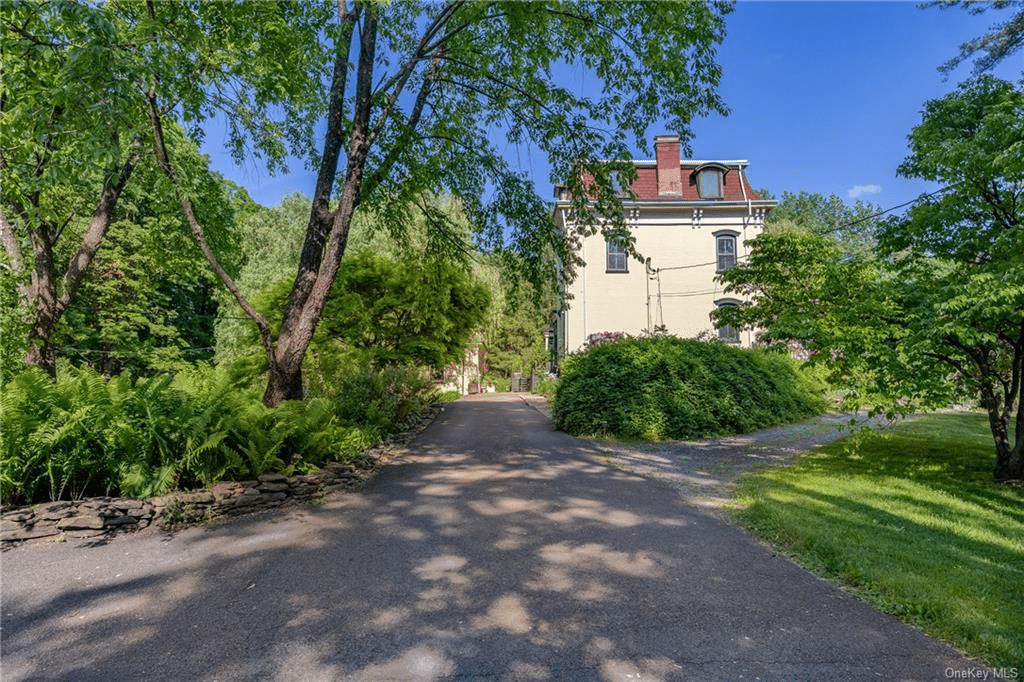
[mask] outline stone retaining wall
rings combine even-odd
[[[238,515],[280,506],[286,502],[313,500],[335,491],[353,487],[365,478],[369,470],[339,463],[331,463],[313,474],[288,477],[278,474],[264,474],[257,481],[224,482],[202,491],[182,492],[146,499],[100,497],[45,503],[6,512],[0,518],[0,542],[7,543],[49,537],[92,538],[120,531],[142,529],[154,524],[171,526],[194,523],[218,517]]]
[[[286,503],[315,500],[336,491],[354,488],[372,474],[395,447],[403,445],[430,423],[442,407],[436,406],[422,416],[414,428],[393,437],[387,443],[364,454],[351,463],[329,463],[315,473],[288,477],[275,473],[262,475],[256,481],[222,482],[206,490],[176,492],[168,495],[144,499],[101,497],[43,503],[3,512],[0,516],[0,543],[4,546],[23,541],[49,537],[69,539],[91,538],[145,528],[155,524],[166,527],[191,524],[218,517],[239,515],[281,506]]]

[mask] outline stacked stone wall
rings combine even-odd
[[[414,427],[389,439],[384,445],[367,452],[349,463],[332,462],[313,473],[287,477],[278,473],[268,473],[253,481],[223,482],[205,490],[185,491],[144,499],[101,497],[43,503],[4,511],[0,516],[0,541],[4,546],[28,540],[93,538],[155,526],[169,528],[197,523],[207,520],[276,508],[290,503],[313,501],[335,492],[357,487],[379,468],[381,462],[392,456],[417,433],[426,427],[443,408],[436,406],[422,415]]]
[[[354,487],[366,478],[369,470],[346,464],[332,463],[312,474],[287,477],[280,474],[265,474],[254,481],[224,482],[205,490],[177,493],[145,499],[98,497],[38,504],[9,511],[0,516],[0,541],[7,543],[44,538],[92,538],[122,531],[143,529],[155,524],[167,527],[191,524],[219,517],[239,515],[279,507],[290,502],[310,501],[336,491]]]

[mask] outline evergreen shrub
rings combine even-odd
[[[820,414],[826,407],[822,385],[801,370],[798,364],[786,356],[765,350],[745,350],[717,342],[705,342],[668,337],[623,339],[616,342],[596,345],[563,361],[560,381],[555,393],[553,416],[558,429],[580,436],[605,436],[644,440],[691,439],[747,432]]]

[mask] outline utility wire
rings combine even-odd
[[[963,183],[952,183],[930,193],[916,197],[916,198],[898,205],[885,209],[881,211],[837,226],[819,234],[830,234],[866,221],[874,219],[891,212],[929,198],[944,192]]]
[[[881,216],[904,207],[914,204],[942,193],[962,183],[952,183],[932,192],[900,204],[837,226],[829,230],[824,231],[818,234],[831,234]],[[684,292],[663,293],[659,292],[658,297],[683,297],[707,295],[717,293],[717,288],[712,290]],[[718,265],[716,260],[711,262],[660,268],[653,270],[656,275],[664,271],[688,269]],[[749,255],[737,256],[737,262],[749,259]]]

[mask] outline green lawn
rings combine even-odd
[[[834,579],[870,603],[950,643],[993,666],[1024,668],[1024,489],[992,482],[994,447],[983,414],[932,414],[866,437],[857,448],[841,441],[804,456],[796,465],[752,475],[740,482],[736,519],[755,534],[776,545],[815,573]]]

